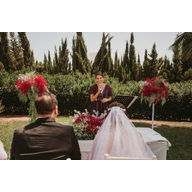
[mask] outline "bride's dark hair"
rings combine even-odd
[[[109,108],[115,107],[119,107],[123,109],[126,109],[124,105],[115,101],[116,102],[112,102],[109,106]],[[109,110],[106,116],[107,117],[110,112]],[[124,112],[127,117],[127,114],[125,110]]]

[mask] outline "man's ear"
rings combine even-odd
[[[59,107],[55,106],[54,113],[57,114],[58,114],[58,108]]]

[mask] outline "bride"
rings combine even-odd
[[[107,153],[111,156],[122,157],[130,157],[147,158],[151,158],[153,154],[149,147],[148,146],[144,141],[142,135],[136,130],[134,125],[132,123],[128,118],[126,114],[126,110],[124,106],[121,104],[117,102],[112,102],[114,103],[111,103],[108,109],[108,113],[106,118],[104,122],[98,132],[93,142],[92,148],[89,154],[88,159],[91,160],[104,160],[104,154]]]

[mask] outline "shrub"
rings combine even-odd
[[[0,113],[2,113],[4,109],[4,106],[2,104],[2,100],[0,100]]]
[[[60,115],[73,115],[75,109],[83,113],[86,108],[90,113],[92,105],[88,92],[91,85],[96,84],[95,77],[88,74],[82,74],[78,71],[72,74],[64,75],[60,74],[52,75],[46,73],[42,73],[47,82],[47,86],[49,91],[57,95],[59,106],[58,105]],[[155,105],[155,120],[183,120],[190,119],[192,122],[192,115],[191,111],[192,107],[192,80],[183,82],[171,84],[167,83],[170,89],[169,95],[164,105],[158,104]],[[29,103],[24,104],[20,102],[17,95],[17,91],[15,87],[15,83],[20,73],[25,73],[26,69],[21,71],[17,71],[11,74],[4,71],[0,71],[0,99],[5,107],[4,108],[3,114],[23,115],[27,115],[28,111]],[[104,81],[105,83],[110,85],[112,90],[113,96],[113,100],[118,94],[127,95],[137,95],[138,99],[134,103],[127,111],[130,118],[147,119],[151,119],[152,115],[152,108],[149,108],[149,104],[144,102],[142,104],[140,101],[140,93],[141,87],[139,83],[135,81],[127,81],[124,85],[121,81],[120,84],[117,78],[105,76]],[[73,92],[70,88],[76,83],[75,89]],[[114,101],[112,100],[110,103]]]

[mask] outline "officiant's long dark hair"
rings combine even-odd
[[[103,77],[104,79],[104,77],[101,71],[100,71],[95,74],[95,78],[99,75]]]

